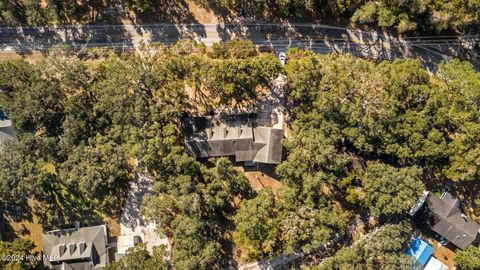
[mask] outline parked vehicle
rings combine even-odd
[[[285,65],[286,61],[286,53],[284,52],[280,52],[278,56],[280,61],[282,65]]]

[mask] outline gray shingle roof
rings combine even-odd
[[[14,137],[14,132],[12,128],[10,127],[0,127],[0,143],[4,141],[13,139]]]
[[[275,129],[271,127],[256,127],[255,118],[249,115],[230,115],[221,117],[193,117],[185,118],[184,123],[184,127],[185,143],[188,151],[196,157],[206,157],[235,156],[236,161],[252,161],[261,163],[278,164],[281,162],[282,154],[282,146],[281,142],[284,133],[282,129]]]
[[[459,201],[453,198],[450,193],[444,193],[440,198],[436,197],[433,193],[429,193],[426,202],[431,215],[429,223],[434,231],[461,249],[466,249],[470,244],[480,242],[480,225],[461,212]]]
[[[42,234],[43,251],[45,256],[44,264],[54,269],[100,269],[108,263],[108,258],[106,225],[78,228],[76,228],[52,231]]]
[[[13,139],[14,135],[14,133],[11,122],[1,108],[0,109],[0,143],[1,145],[2,141]]]

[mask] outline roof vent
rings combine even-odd
[[[462,213],[461,216],[464,220],[466,222],[468,222],[467,217],[466,215]]]
[[[66,251],[66,246],[63,244],[62,244],[58,246],[59,250],[59,254],[61,258],[65,253]]]
[[[76,244],[75,243],[70,243],[68,246],[70,256],[71,255],[75,252],[76,248]]]
[[[85,250],[86,248],[86,244],[85,242],[80,242],[79,244],[79,248],[80,250],[79,251],[81,255]]]

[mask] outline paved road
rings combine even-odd
[[[7,52],[28,53],[39,50],[45,50],[56,44],[67,44],[77,48],[88,47],[108,47],[128,50],[138,48],[142,42],[157,42],[167,44],[171,44],[183,38],[193,38],[203,42],[208,45],[235,37],[249,38],[253,43],[262,48],[267,47],[277,50],[284,50],[291,47],[296,47],[310,49],[319,53],[348,52],[361,56],[377,59],[393,59],[397,57],[419,58],[428,68],[460,51],[467,57],[476,60],[477,56],[473,47],[479,36],[467,36],[460,38],[453,36],[414,38],[396,38],[377,32],[369,32],[325,25],[311,24],[293,24],[289,25],[275,24],[239,23],[237,24],[156,24],[122,25],[73,26],[51,27],[0,27],[0,52]]]

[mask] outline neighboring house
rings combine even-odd
[[[410,212],[410,216],[416,216],[420,218],[435,232],[456,246],[462,249],[466,249],[470,244],[478,245],[480,242],[480,225],[461,212],[460,204],[458,200],[453,198],[451,194],[447,192],[443,193],[440,198],[436,197],[432,192],[425,192],[423,196],[422,196],[416,206],[414,206]]]
[[[107,245],[107,232],[105,224],[99,226],[65,229],[52,231],[42,234],[42,239],[44,259],[44,264],[51,269],[60,270],[80,270],[101,269],[108,264],[109,260]]]
[[[8,119],[4,112],[0,109],[0,144],[4,141],[13,139],[14,135],[14,134],[11,121]]]
[[[226,156],[235,156],[236,162],[250,162],[272,164],[279,164],[282,159],[282,141],[284,133],[283,129],[263,126],[257,126],[255,118],[249,115],[231,115],[215,117],[211,116],[203,117],[191,117],[185,118],[184,123],[185,143],[189,152],[194,156],[200,158]]]

